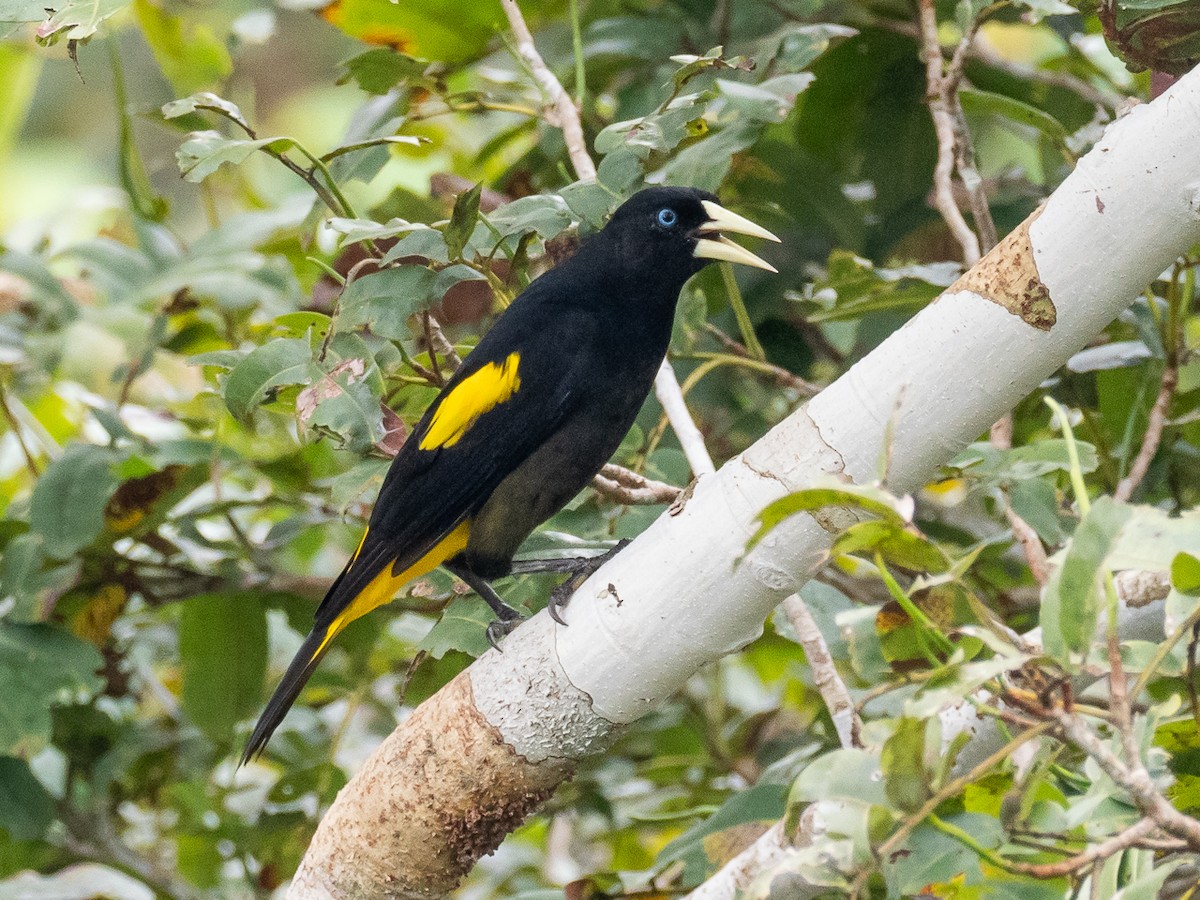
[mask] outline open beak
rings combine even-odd
[[[715,237],[704,237],[698,240],[694,252],[695,257],[727,261],[756,267],[775,273],[776,269],[758,256],[724,236],[721,232],[727,232],[762,238],[779,243],[780,239],[766,229],[712,201],[704,200],[702,205],[710,219],[696,229],[702,233],[717,233]]]

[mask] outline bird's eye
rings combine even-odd
[[[664,227],[669,228],[674,226],[679,218],[677,214],[672,208],[663,208],[657,212],[657,220],[658,224]]]

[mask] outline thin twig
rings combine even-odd
[[[751,366],[773,375],[780,386],[790,387],[805,396],[813,396],[821,390],[819,386],[782,367],[765,360],[756,360],[745,346],[713,324],[706,322],[705,329],[733,355],[741,357],[755,365]]]
[[[546,104],[554,113],[553,123],[561,128],[568,152],[577,177],[582,181],[594,181],[596,177],[596,168],[587,151],[586,145],[578,110],[558,80],[548,67],[534,44],[532,35],[515,0],[500,0],[517,42],[517,51],[530,70],[541,90]]]
[[[714,473],[716,469],[704,443],[703,436],[687,408],[679,382],[669,362],[664,358],[655,378],[655,393],[679,441],[692,472],[697,477]]]
[[[41,475],[37,462],[24,438],[22,426],[13,413],[7,401],[7,392],[4,385],[0,384],[0,410],[8,423],[9,427],[23,454],[27,468],[35,480]]]
[[[968,268],[975,265],[981,257],[979,240],[964,218],[954,198],[952,181],[956,156],[956,124],[947,89],[950,85],[944,71],[942,51],[938,38],[935,6],[933,0],[919,0],[918,5],[921,54],[926,66],[927,98],[935,130],[938,148],[937,159],[933,175],[936,206],[961,248],[964,263]]]
[[[432,325],[432,313],[425,309],[422,314],[422,319],[427,349],[429,353],[432,372],[438,387],[445,386],[446,380],[441,371],[438,361],[438,355],[434,348],[434,341]]]
[[[1005,513],[1014,537],[1021,546],[1032,575],[1039,585],[1045,585],[1049,580],[1050,568],[1046,551],[1037,533],[1013,508],[1007,490],[1001,492],[1001,499]],[[1012,417],[1011,412],[993,424],[990,433],[990,441],[993,447],[1004,450],[1011,449],[1012,443]]]
[[[818,690],[828,709],[843,748],[861,747],[861,735],[862,723],[853,700],[837,669],[824,638],[815,620],[801,597],[796,593],[783,600],[782,608],[803,647]]]
[[[446,337],[438,320],[432,313],[427,313],[427,321],[428,332],[431,353],[439,355],[456,371],[461,365],[463,361],[452,344]]]
[[[932,814],[946,800],[955,796],[1004,761],[1010,758],[1016,749],[1049,730],[1048,723],[1043,723],[1019,734],[1002,747],[961,776],[950,781],[937,791],[891,835],[876,849],[876,858],[886,860],[897,850],[914,830]],[[859,876],[852,891],[852,896],[860,896],[864,885],[872,872],[864,870]]]
[[[1146,429],[1141,446],[1127,475],[1118,484],[1114,492],[1114,499],[1125,503],[1130,499],[1134,491],[1144,478],[1159,448],[1167,417],[1167,413],[1178,383],[1179,372],[1177,366],[1169,361],[1163,371],[1158,395],[1149,415]]]
[[[1128,766],[1118,758],[1081,719],[1064,709],[1047,710],[1048,717],[1055,722],[1062,737],[1088,754],[1110,778],[1126,791],[1146,816],[1151,818],[1165,831],[1186,841],[1192,850],[1200,850],[1200,822],[1176,809],[1159,791],[1139,758],[1132,759]]]

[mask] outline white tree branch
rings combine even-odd
[[[887,455],[889,485],[899,493],[911,491],[1079,350],[1174,259],[1200,240],[1200,180],[1194,157],[1200,142],[1200,74],[1199,70],[1115,123],[1046,204],[956,284],[829,387],[714,475],[699,480],[693,492],[590,578],[574,595],[563,627],[539,613],[506,640],[503,654],[491,650],[420,708],[388,738],[342,792],[322,822],[295,878],[290,897],[439,897],[451,890],[465,872],[543,801],[584,756],[604,750],[620,730],[677,691],[700,666],[755,639],[770,611],[821,565],[835,535],[857,515],[837,507],[786,519],[751,551],[745,551],[760,511],[770,502],[828,476],[870,483]]]

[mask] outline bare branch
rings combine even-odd
[[[596,179],[596,168],[588,153],[578,110],[556,77],[549,69],[534,44],[532,35],[515,0],[500,0],[517,42],[517,50],[538,83],[548,108],[554,113],[552,123],[561,128],[570,158],[577,177],[583,181],[591,181]]]
[[[818,689],[828,709],[843,748],[862,747],[861,736],[862,722],[847,688],[837,670],[824,638],[802,598],[796,593],[783,600],[782,608],[804,649]]]
[[[697,477],[714,473],[716,469],[704,443],[703,436],[693,420],[685,402],[679,382],[669,362],[664,359],[655,378],[655,393],[679,441],[693,474]]]
[[[1127,475],[1118,484],[1114,492],[1114,499],[1123,502],[1128,501],[1137,487],[1144,478],[1160,445],[1169,407],[1178,383],[1178,367],[1170,360],[1163,370],[1158,396],[1149,414],[1147,426],[1140,449]]]
[[[1159,791],[1139,758],[1131,760],[1128,766],[1119,759],[1079,717],[1063,709],[1049,710],[1049,716],[1056,724],[1063,737],[1087,753],[1113,781],[1126,791],[1137,806],[1164,830],[1186,841],[1191,849],[1200,850],[1200,822],[1176,809]]]
[[[1049,581],[1050,569],[1047,554],[1036,531],[1014,510],[1007,492],[1001,494],[1004,511],[1015,539],[1021,546],[1032,575],[1039,585],[1044,585]],[[1002,449],[1012,449],[1012,416],[1010,412],[992,425],[990,432],[990,441],[993,446]]]
[[[942,51],[938,40],[936,14],[933,0],[918,0],[921,54],[926,66],[927,96],[937,140],[938,151],[934,174],[935,202],[939,211],[961,248],[966,267],[974,266],[981,257],[980,243],[955,202],[952,182],[956,156],[956,120],[949,97],[955,86],[944,74]]]
[[[1091,846],[1081,853],[1053,863],[1010,863],[1013,870],[1036,878],[1051,879],[1073,874],[1126,849],[1139,845],[1145,839],[1155,834],[1158,830],[1158,824],[1151,818],[1147,817],[1126,829],[1100,843]]]
[[[439,322],[432,313],[425,313],[431,354],[439,355],[448,362],[452,370],[456,370],[462,365],[462,360],[450,342],[445,336]]]

